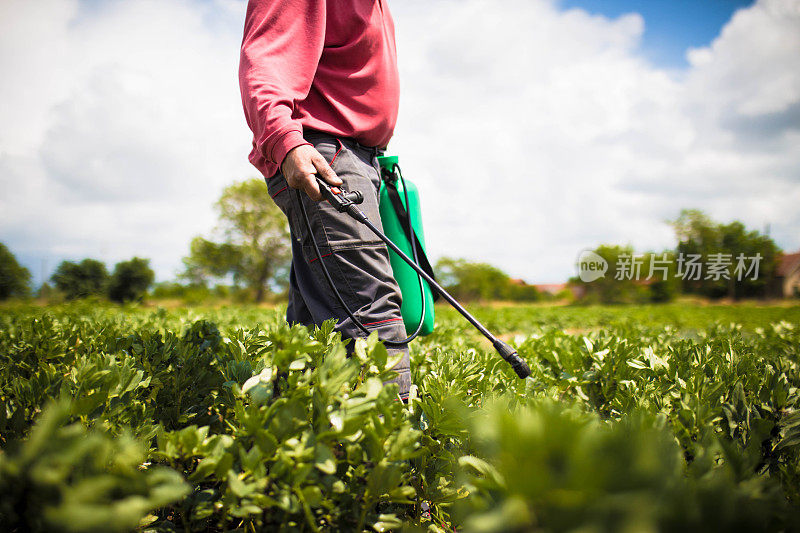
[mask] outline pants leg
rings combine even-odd
[[[376,330],[383,340],[401,340],[406,336],[400,309],[401,298],[399,288],[393,277],[386,247],[370,230],[345,214],[339,213],[326,202],[313,202],[303,193],[298,195],[288,185],[280,173],[267,180],[270,195],[287,216],[291,228],[293,257],[290,278],[289,305],[286,319],[292,323],[319,324],[330,318],[338,319],[337,329],[346,338],[364,337],[364,333],[353,322],[342,307],[326,279],[321,267],[323,261],[347,307],[368,330]],[[375,154],[346,139],[340,140],[324,134],[308,134],[307,138],[327,160],[344,183],[343,187],[348,190],[360,190],[365,197],[361,208],[371,221],[380,227],[378,204],[379,175],[376,169]],[[407,348],[388,348],[391,355],[402,354],[402,359],[395,369],[401,397],[407,397],[410,385],[410,363]],[[310,234],[300,211],[300,201],[305,206],[311,226]],[[318,244],[322,258],[317,258],[311,238]]]

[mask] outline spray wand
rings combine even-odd
[[[522,379],[529,377],[531,372],[526,362],[520,357],[515,349],[495,336],[474,317],[453,297],[448,293],[427,273],[412,259],[407,255],[379,229],[373,224],[358,206],[363,200],[363,194],[359,191],[346,192],[338,187],[331,187],[317,175],[317,179],[322,196],[340,213],[345,213],[366,226],[393,251],[419,274],[422,278],[468,321],[491,342],[494,348],[505,361],[509,363],[517,375]],[[338,292],[333,284],[332,280],[323,264],[323,271],[338,297]],[[300,201],[301,209],[310,230],[310,224],[302,201]],[[383,341],[387,344],[397,344],[392,342]],[[345,305],[345,311],[351,314]],[[318,250],[315,241],[313,246]]]

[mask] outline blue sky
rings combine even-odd
[[[753,4],[753,0],[648,0],[642,1],[620,0],[560,0],[564,9],[579,8],[592,13],[614,18],[627,13],[637,12],[645,19],[645,29],[642,41],[642,51],[647,58],[654,63],[665,67],[684,68],[688,66],[685,55],[686,49],[707,46],[718,35],[720,30],[736,10]]]

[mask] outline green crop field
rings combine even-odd
[[[375,338],[359,341],[351,358],[331,324],[314,331],[285,325],[281,311],[250,307],[211,309],[125,308],[80,304],[43,308],[21,306],[0,308],[0,529],[14,531],[454,531],[800,531],[800,307],[675,305],[631,307],[475,307],[474,312],[486,325],[518,348],[534,373],[521,381],[474,331],[450,309],[438,309],[437,332],[412,344],[414,389],[408,406],[396,400],[394,386],[383,387],[393,363]]]

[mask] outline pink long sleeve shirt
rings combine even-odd
[[[254,135],[249,161],[268,178],[275,174],[287,153],[294,147],[307,143],[302,136],[303,129],[308,128],[354,139],[363,145],[385,147],[392,136],[398,112],[399,87],[393,22],[385,0],[250,0],[247,10],[240,59],[239,80],[246,119]]]

